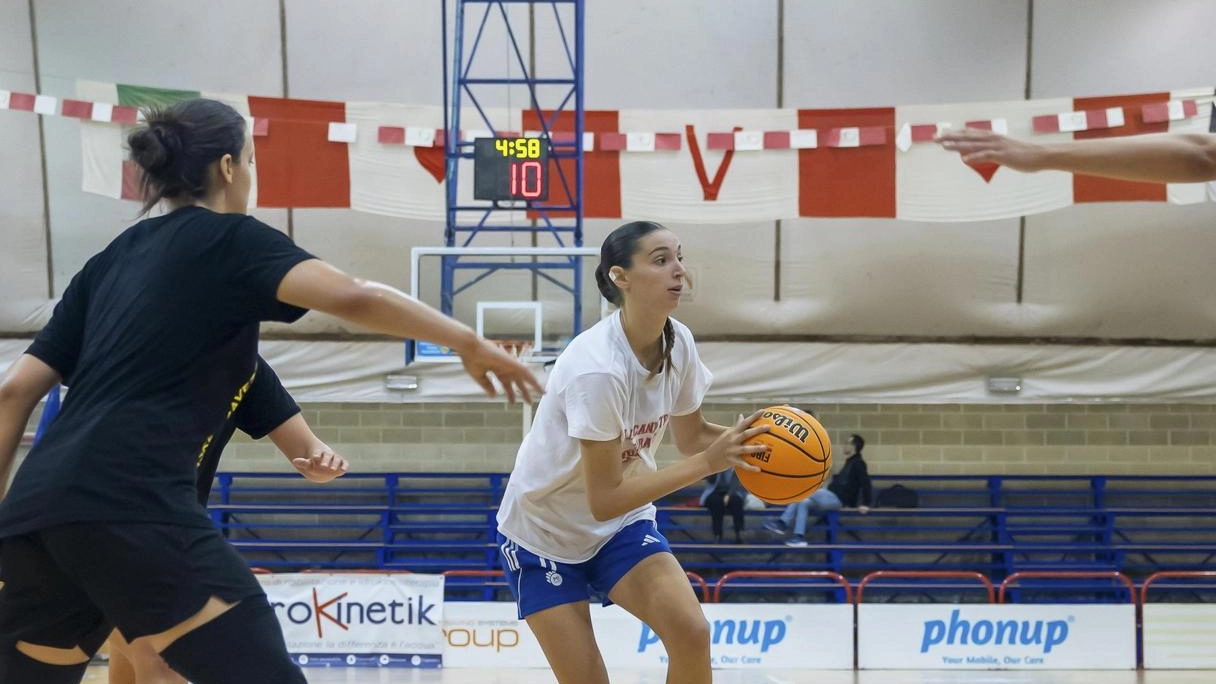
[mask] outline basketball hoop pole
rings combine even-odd
[[[443,0],[443,32],[446,201],[444,244],[447,248],[475,248],[478,235],[489,233],[521,233],[521,242],[534,244],[537,237],[548,234],[559,249],[583,247],[584,146],[584,46],[585,0],[454,0],[454,24],[449,36],[447,25],[447,0]],[[527,92],[524,126],[515,134],[536,135],[549,143],[552,177],[549,202],[503,202],[469,199],[459,192],[461,178],[472,171],[474,135],[499,137],[505,122],[491,121],[479,98],[510,102],[511,91],[522,86]],[[470,271],[473,283],[503,267],[531,270],[534,277],[552,282],[571,294],[574,316],[570,339],[582,330],[583,265],[579,259],[547,263],[535,258],[507,265],[470,261],[464,251],[441,254],[440,310],[451,316],[455,309],[455,297],[469,284],[457,285],[456,271]],[[521,49],[520,38],[529,38],[533,49],[537,42],[558,42],[554,52],[567,58],[558,60],[554,77],[537,78],[528,49]],[[490,23],[505,28],[507,59],[484,39]],[[518,6],[528,8],[527,23],[514,27],[512,17]],[[529,221],[517,225],[506,212],[526,210]],[[556,137],[550,134],[559,129],[571,135]],[[489,50],[486,59],[479,59],[479,50]],[[407,364],[413,357],[412,347],[407,347]],[[466,28],[473,39],[466,47]],[[567,274],[565,283],[558,277]]]

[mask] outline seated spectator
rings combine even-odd
[[[736,544],[742,544],[743,512],[747,492],[739,480],[733,467],[707,478],[709,482],[701,494],[700,501],[710,512],[715,543],[722,543],[725,512],[729,510],[733,518],[734,538]]]
[[[873,496],[872,483],[867,466],[862,456],[865,441],[860,435],[851,434],[843,448],[846,459],[844,466],[835,474],[827,486],[821,488],[805,500],[786,506],[779,520],[765,522],[765,529],[783,535],[789,532],[791,523],[793,524],[793,534],[784,544],[793,547],[807,547],[806,530],[808,516],[813,510],[817,515],[845,507],[856,507],[861,514],[867,514]]]

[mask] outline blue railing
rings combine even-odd
[[[875,476],[876,490],[897,481],[919,492],[918,508],[875,508],[865,515],[854,509],[829,512],[810,522],[807,546],[794,548],[761,530],[763,522],[779,514],[780,507],[748,512],[744,544],[711,544],[708,512],[694,504],[699,488],[686,490],[660,501],[658,522],[685,568],[711,578],[736,570],[822,571],[857,578],[874,571],[978,571],[998,581],[1016,572],[1034,571],[1123,572],[1136,578],[1163,571],[1216,569],[1216,477],[1173,476]],[[277,569],[373,568],[435,572],[446,570],[488,570],[498,568],[495,517],[508,476],[501,473],[413,473],[351,474],[326,485],[316,485],[287,474],[220,473],[214,488],[210,510],[213,520],[254,565]]]

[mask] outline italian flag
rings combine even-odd
[[[367,102],[336,102],[262,97],[201,91],[179,90],[78,80],[77,95],[83,100],[139,108],[168,105],[182,100],[201,97],[226,102],[246,118],[254,132],[254,167],[250,206],[268,208],[346,208],[393,216],[443,215],[443,148],[380,144],[377,133],[380,126],[442,126],[442,108]],[[83,190],[116,198],[139,200],[138,169],[128,158],[125,139],[132,126],[82,120]],[[331,139],[331,124],[357,123],[358,136],[353,143]]]
[[[82,187],[84,191],[121,199],[140,200],[139,177],[138,167],[127,158],[126,138],[133,124],[102,123],[83,119],[81,133],[83,167]],[[181,100],[206,97],[226,102],[246,117],[250,115],[246,98],[221,94],[88,81],[77,81],[76,93],[82,100],[125,107],[143,108],[170,105]],[[257,179],[255,172],[250,204],[256,207]]]

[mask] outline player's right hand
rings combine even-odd
[[[539,397],[543,392],[543,387],[530,369],[518,360],[485,339],[479,339],[477,344],[461,354],[461,360],[466,371],[491,398],[498,395],[493,381],[488,377],[491,372],[502,386],[510,404],[515,404],[517,396],[530,403],[534,394]]]
[[[746,417],[740,415],[736,424],[720,434],[702,454],[707,466],[709,474],[714,474],[732,467],[741,467],[747,470],[760,471],[758,467],[743,458],[744,454],[759,454],[764,452],[766,447],[762,445],[747,445],[743,443],[770,430],[768,425],[750,427],[764,412],[760,410]]]

